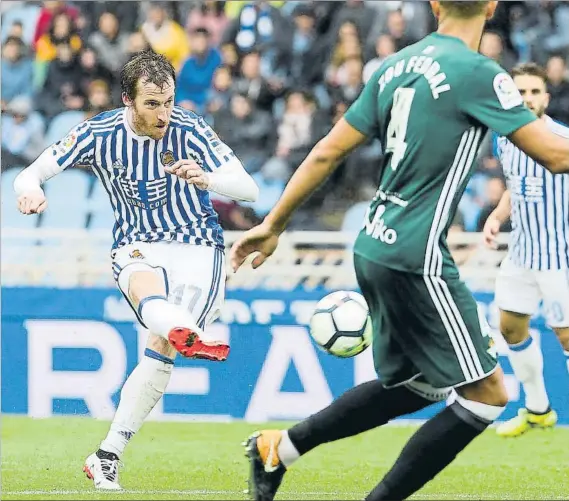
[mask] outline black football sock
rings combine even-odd
[[[434,402],[416,394],[404,386],[388,389],[384,388],[379,379],[358,385],[345,393],[327,407],[297,424],[288,430],[288,434],[291,441],[300,455],[304,454],[319,445],[352,436],[380,426],[397,417],[417,411],[434,403]]]
[[[417,491],[454,460],[457,454],[463,450],[470,442],[484,431],[490,422],[476,416],[455,402],[428,421],[416,432],[406,444],[396,462],[383,479],[367,497],[365,501],[396,500],[401,500],[405,499]]]

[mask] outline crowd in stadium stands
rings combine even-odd
[[[417,40],[436,27],[427,1],[322,1],[226,2],[209,0],[188,2],[76,1],[2,2],[2,170],[28,165],[47,145],[61,138],[76,122],[121,104],[118,71],[130,55],[149,46],[166,56],[178,70],[176,104],[205,116],[224,141],[231,146],[260,186],[260,200],[246,205],[219,198],[213,201],[226,230],[247,229],[264,217],[281,194],[288,179],[317,140],[327,132],[359,94],[365,82],[387,56]],[[531,2],[502,2],[483,39],[480,51],[509,69],[518,62],[534,60],[547,66],[551,97],[550,116],[569,124],[569,85],[567,65],[569,57],[569,1],[543,1]],[[377,166],[382,154],[378,141],[371,141],[349,158],[298,214],[292,227],[305,230],[346,229],[359,229],[367,202],[375,191]],[[478,231],[505,189],[501,169],[494,155],[490,134],[479,157],[477,170],[460,205],[460,215],[454,224],[468,231]]]

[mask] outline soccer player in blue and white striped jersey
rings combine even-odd
[[[89,165],[106,189],[115,216],[114,241],[111,252],[114,276],[119,288],[134,310],[141,324],[149,329],[150,333],[145,355],[123,386],[119,406],[109,432],[98,451],[87,458],[84,470],[98,489],[118,490],[118,463],[126,445],[162,396],[170,379],[176,351],[187,357],[221,361],[227,358],[230,346],[220,341],[204,341],[203,328],[219,314],[224,295],[225,263],[223,235],[207,191],[213,191],[236,200],[255,201],[259,190],[229,147],[223,143],[201,117],[174,106],[175,70],[163,56],[147,50],[137,55],[124,66],[121,77],[122,96],[125,107],[101,114],[78,125],[65,138],[51,146],[14,180],[19,207],[24,214],[40,214],[48,205],[41,185],[51,177],[75,165]]]
[[[522,384],[526,397],[525,407],[516,417],[496,428],[500,436],[518,436],[533,427],[550,427],[556,425],[557,417],[555,411],[551,409],[543,377],[543,357],[539,346],[529,333],[530,317],[537,311],[539,304],[543,300],[547,323],[556,333],[567,355],[569,368],[569,175],[551,173],[505,138],[500,136],[497,140],[497,153],[503,166],[508,188],[498,207],[489,217],[484,228],[486,242],[492,245],[502,223],[511,217],[513,230],[510,239],[508,255],[502,264],[496,284],[496,301],[500,311],[500,329],[509,346],[509,358],[515,374]],[[549,99],[546,88],[546,75],[543,69],[532,62],[513,68],[512,75],[527,107],[542,119],[552,131],[561,136],[569,138],[569,128],[554,121],[545,114]]]

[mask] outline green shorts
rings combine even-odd
[[[492,373],[498,365],[491,337],[481,324],[476,302],[465,284],[458,278],[446,278],[409,273],[391,269],[357,255],[355,255],[355,269],[359,285],[369,307],[373,325],[373,351],[375,368],[385,387],[395,386],[420,377],[435,388],[455,387],[482,379]]]

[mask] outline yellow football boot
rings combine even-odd
[[[506,437],[516,437],[523,434],[532,428],[551,428],[556,425],[558,417],[556,412],[552,410],[544,414],[536,414],[530,413],[527,409],[523,408],[518,411],[517,416],[499,425],[496,431],[499,436]]]

